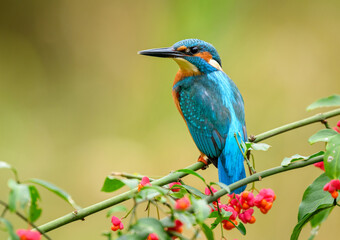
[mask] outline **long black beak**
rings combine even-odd
[[[170,47],[168,48],[162,48],[152,49],[140,51],[139,50],[138,54],[143,55],[151,56],[155,57],[172,58],[181,57],[185,56],[185,54],[179,51],[176,51],[174,48]]]

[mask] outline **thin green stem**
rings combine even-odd
[[[35,230],[36,230],[42,234],[46,239],[51,240],[51,238],[50,237],[46,235],[46,233],[39,228],[33,223],[23,215],[20,212],[16,211],[15,210],[15,214],[24,221],[28,223],[31,226],[35,228]],[[7,209],[9,209],[9,205],[3,201],[1,200],[0,199],[0,204],[4,206]]]
[[[274,136],[294,129],[311,124],[316,122],[320,122],[324,121],[324,120],[335,116],[340,115],[340,108],[324,113],[320,113],[311,117],[306,118],[292,123],[287,124],[282,126],[263,133],[253,137],[250,141],[257,142],[259,142]]]
[[[243,155],[244,159],[246,162],[250,171],[250,175],[254,174],[255,173],[256,173],[255,169],[252,166],[248,158],[247,157],[245,152],[243,151],[241,146],[238,140],[237,135],[238,134],[234,133],[234,137],[236,141],[240,151],[241,151],[242,155]]]
[[[116,176],[123,177],[129,179],[133,179],[142,180],[143,176],[144,177],[143,175],[135,174],[131,174],[123,172],[113,172],[112,171],[111,176]],[[149,177],[149,179],[151,182],[155,180],[155,179]]]
[[[4,208],[0,216],[3,218],[8,210],[9,208],[6,206],[4,206]]]
[[[156,204],[156,208],[158,220],[160,219],[160,214],[158,204]]]

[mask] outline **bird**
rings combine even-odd
[[[221,58],[213,45],[202,40],[196,39],[186,39],[175,43],[172,47],[150,49],[137,52],[142,55],[165,58],[171,58],[180,66],[175,78],[172,89],[172,95],[176,106],[183,118],[194,142],[200,152],[199,160],[206,163],[210,162],[214,164],[218,169],[219,182],[229,185],[246,177],[244,165],[244,156],[240,148],[241,141],[246,141],[247,137],[245,119],[244,102],[240,92],[235,84],[222,69]],[[231,192],[237,194],[243,192],[247,186],[242,186]]]

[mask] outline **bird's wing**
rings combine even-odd
[[[203,80],[201,83],[197,82],[186,88],[182,88],[178,95],[178,103],[184,118],[187,124],[192,137],[199,150],[211,159],[216,159],[221,153],[225,146],[225,143],[229,129],[231,118],[230,110],[223,104],[223,94],[217,90],[218,86],[211,84],[207,84]]]

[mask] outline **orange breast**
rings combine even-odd
[[[186,77],[192,76],[194,75],[198,75],[198,74],[191,71],[183,71],[180,69],[177,73],[174,80],[173,86],[177,84],[178,82],[182,80]],[[178,99],[178,94],[173,88],[172,93],[172,95],[176,106],[178,110],[184,119],[184,117],[180,107]]]

